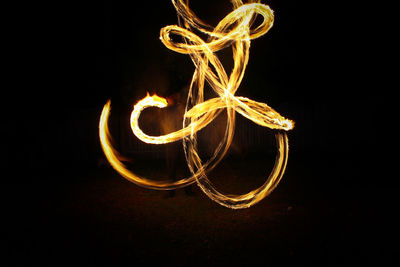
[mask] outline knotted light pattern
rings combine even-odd
[[[113,168],[128,180],[142,187],[161,190],[170,190],[180,188],[196,182],[207,196],[221,205],[234,209],[238,209],[250,207],[264,198],[273,191],[281,179],[286,168],[288,157],[288,139],[285,132],[293,128],[293,122],[283,117],[277,112],[266,104],[243,97],[234,96],[242,80],[249,58],[249,50],[251,40],[262,36],[272,27],[274,18],[272,10],[266,5],[253,1],[245,4],[240,0],[232,0],[233,11],[220,21],[214,29],[200,20],[189,8],[187,2],[180,0],[171,0],[180,17],[178,25],[167,26],[161,29],[160,38],[163,44],[168,48],[179,53],[188,54],[196,67],[190,85],[183,121],[183,129],[161,136],[151,136],[144,133],[140,128],[138,123],[141,112],[145,109],[151,107],[165,108],[168,104],[164,98],[154,95],[148,95],[134,106],[130,119],[132,132],[142,141],[151,144],[163,144],[182,140],[186,158],[192,176],[174,181],[156,181],[139,176],[130,171],[122,162],[123,158],[119,154],[112,146],[107,122],[110,114],[110,100],[104,107],[100,118],[99,131],[101,145],[106,156]],[[207,175],[222,159],[230,147],[234,133],[236,112],[251,120],[257,124],[274,130],[278,149],[274,167],[266,182],[260,187],[246,194],[240,195],[227,195],[220,192],[212,185]],[[216,118],[224,108],[227,114],[225,134],[211,157],[205,161],[200,158],[197,147],[197,132],[206,126]],[[215,52],[232,45],[234,65],[229,77],[215,53]],[[204,86],[206,80],[218,96],[204,101]],[[193,28],[209,36],[207,42],[192,32]],[[261,15],[263,19],[260,25],[252,29],[256,15]],[[185,42],[177,42],[172,40],[171,35],[180,36]],[[183,27],[180,23],[183,18]]]

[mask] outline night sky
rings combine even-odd
[[[158,40],[161,27],[177,23],[176,13],[170,1],[105,1],[45,1],[6,5],[3,42],[7,46],[3,50],[7,84],[3,86],[2,139],[2,178],[3,190],[8,191],[2,203],[9,203],[7,211],[21,210],[21,204],[35,197],[34,193],[22,194],[37,184],[53,184],[43,191],[50,192],[54,186],[73,196],[64,181],[57,181],[59,177],[69,176],[72,183],[76,183],[89,172],[96,171],[101,152],[98,136],[98,121],[102,107],[111,98],[115,118],[129,114],[132,106],[148,92],[166,97],[189,82],[194,69],[189,57],[169,50]],[[373,24],[368,5],[318,1],[313,2],[262,0],[274,10],[275,20],[273,28],[265,35],[251,42],[250,58],[245,77],[236,94],[269,104],[282,115],[295,121],[295,128],[289,133],[290,149],[289,164],[295,164],[290,173],[302,172],[284,186],[295,192],[298,184],[303,197],[310,194],[310,202],[320,201],[328,205],[327,210],[349,205],[357,212],[351,219],[365,225],[360,229],[374,232],[370,241],[361,232],[361,240],[368,240],[371,253],[378,242],[385,247],[377,252],[376,262],[392,263],[392,251],[386,248],[391,230],[379,230],[388,223],[397,185],[390,167],[395,161],[388,155],[393,149],[392,143],[396,136],[391,117],[394,112],[393,98],[390,93],[386,60],[391,57],[386,39],[386,20],[376,18]],[[229,1],[193,1],[189,4],[200,18],[214,26],[231,10]],[[14,222],[23,218],[10,215],[5,230],[13,233],[7,239],[11,247],[30,237],[24,227],[13,228]],[[229,66],[231,53],[229,49],[218,54],[222,62]],[[320,227],[322,233],[328,233],[335,223],[328,223]],[[365,249],[360,249],[355,262],[363,262]],[[331,265],[336,262],[321,254],[318,258]],[[19,255],[14,248],[10,248],[11,258]],[[326,215],[313,214],[317,219],[324,220]],[[377,6],[379,15],[385,10]],[[352,234],[347,229],[343,235]],[[25,250],[29,251],[29,245],[24,245]],[[212,201],[204,198],[199,201]]]

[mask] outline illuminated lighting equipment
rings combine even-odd
[[[165,99],[156,95],[148,95],[134,106],[130,119],[131,128],[136,137],[142,141],[151,144],[164,144],[182,140],[186,159],[192,176],[174,181],[156,181],[134,174],[122,163],[123,159],[113,147],[107,122],[110,114],[111,104],[108,100],[102,111],[99,126],[99,134],[102,147],[106,157],[113,168],[126,179],[142,187],[161,190],[171,190],[184,187],[196,182],[204,193],[213,200],[226,207],[234,209],[247,208],[259,202],[273,191],[280,181],[286,168],[288,157],[288,138],[285,132],[293,128],[294,122],[283,117],[277,112],[266,104],[254,101],[245,97],[235,96],[244,75],[249,58],[249,52],[251,40],[262,36],[272,27],[274,19],[273,11],[266,5],[253,1],[245,4],[240,0],[232,0],[233,10],[213,28],[203,22],[189,9],[187,1],[179,0],[171,0],[183,23],[162,28],[160,34],[161,41],[168,48],[179,53],[188,54],[196,67],[190,84],[183,121],[182,129],[165,135],[157,136],[149,136],[141,130],[138,122],[141,112],[145,109],[150,107],[165,108],[168,104]],[[207,175],[222,159],[230,147],[234,133],[236,112],[242,115],[257,124],[274,130],[277,148],[277,154],[275,164],[267,180],[261,187],[242,195],[224,195],[213,186]],[[223,109],[227,109],[226,128],[224,136],[211,157],[207,161],[203,161],[198,154],[197,141],[197,132],[206,126],[216,118]],[[215,53],[220,50],[232,46],[234,63],[232,71],[229,77]],[[205,80],[219,97],[204,100],[204,88]],[[195,28],[209,37],[206,42],[191,31]],[[263,19],[260,25],[253,27],[256,15],[261,15]],[[181,36],[184,42],[176,42],[171,39],[171,35]]]

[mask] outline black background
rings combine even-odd
[[[90,241],[92,236],[108,235],[113,240],[111,228],[103,227],[86,234],[85,229],[89,219],[69,218],[75,226],[72,231],[81,233],[65,242],[61,239],[51,239],[54,243],[38,242],[43,250],[37,250],[30,240],[36,235],[42,239],[68,228],[69,223],[61,223],[51,231],[42,225],[40,234],[28,227],[39,217],[45,221],[57,216],[44,203],[51,203],[58,191],[72,197],[76,193],[70,186],[83,180],[89,184],[94,180],[90,173],[98,173],[96,166],[101,151],[97,135],[97,125],[102,106],[110,98],[117,114],[129,112],[131,105],[144,96],[147,91],[168,94],[165,83],[176,84],[190,78],[193,68],[188,56],[177,54],[164,47],[158,38],[160,27],[177,23],[175,10],[169,1],[76,1],[48,2],[44,1],[5,5],[3,29],[3,62],[6,67],[2,101],[2,180],[7,223],[5,227],[8,257],[15,260],[48,262],[65,258],[84,258],[85,253],[75,253],[71,247],[85,239],[92,254],[107,252],[104,238]],[[312,252],[300,249],[298,254],[309,255],[300,258],[320,266],[361,263],[372,259],[378,263],[392,263],[395,255],[390,245],[393,231],[390,216],[396,210],[394,206],[397,186],[391,168],[396,133],[394,119],[394,99],[389,84],[391,73],[388,69],[391,60],[388,21],[385,13],[389,8],[370,3],[268,1],[275,14],[274,27],[264,36],[251,42],[250,60],[243,83],[237,94],[267,103],[283,115],[295,121],[295,128],[289,134],[291,147],[288,171],[293,176],[282,187],[289,192],[297,191],[305,208],[319,202],[318,209],[308,209],[318,224],[318,232],[307,228],[308,245],[315,241],[328,246],[329,254],[323,249]],[[229,1],[192,1],[191,5],[200,18],[214,26],[230,9]],[[224,254],[215,262],[215,251],[203,260],[211,263],[257,263],[257,258],[247,259],[245,254],[238,262]],[[116,248],[108,260],[135,262],[135,257],[122,257]],[[166,235],[155,226],[148,235],[151,240]],[[267,249],[274,244],[268,243],[258,248],[259,256],[268,255]],[[163,245],[167,255],[176,244],[165,241]],[[230,245],[230,254],[242,253],[240,246]],[[207,256],[207,251],[191,251],[193,257]],[[227,226],[222,219],[214,227],[218,230]],[[52,245],[69,253],[52,253]],[[115,237],[120,247],[135,246],[135,239],[122,246]],[[245,242],[257,242],[257,235],[251,235]],[[215,238],[214,251],[223,247]],[[140,224],[133,221],[127,228],[138,228]],[[276,259],[271,262],[272,266],[283,264]],[[230,56],[229,52],[221,55],[223,61]],[[189,262],[176,260],[174,264],[179,265]],[[287,225],[283,222],[280,230],[284,232]],[[301,242],[295,244],[295,249],[304,246]],[[34,203],[27,212],[27,203]],[[151,258],[151,249],[144,254]],[[189,229],[179,229],[189,235]],[[277,255],[287,255],[279,250]]]

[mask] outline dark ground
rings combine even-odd
[[[34,264],[54,266],[65,265],[142,265],[159,264],[167,266],[209,265],[214,266],[233,264],[238,265],[288,266],[300,264],[311,266],[363,266],[367,264],[378,266],[395,266],[396,241],[393,236],[395,223],[389,220],[395,200],[395,190],[381,186],[351,185],[344,189],[327,170],[308,166],[311,162],[291,159],[282,183],[270,196],[251,208],[242,210],[231,210],[218,205],[206,197],[196,185],[193,190],[194,196],[188,195],[180,189],[173,198],[166,198],[166,192],[143,189],[123,179],[111,169],[104,167],[87,171],[64,171],[35,179],[23,184],[14,183],[3,186],[2,201],[6,206],[7,222],[5,238],[9,258],[13,264],[24,266]],[[246,162],[229,159],[214,171],[214,178],[225,191],[232,192],[242,187],[264,182],[255,176],[263,166],[263,162],[253,160]],[[157,174],[153,166],[140,164],[140,168],[152,170],[153,174]],[[330,179],[333,185],[328,185],[325,179]]]

